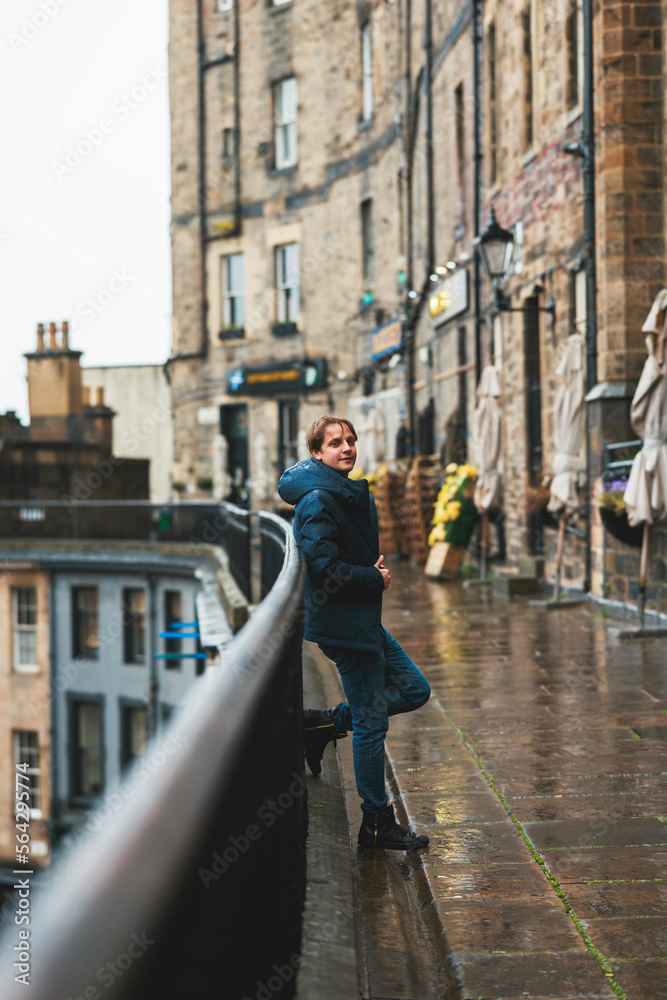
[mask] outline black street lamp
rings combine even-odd
[[[474,243],[486,270],[495,294],[495,305],[498,310],[504,312],[528,312],[534,309],[548,313],[551,317],[553,323],[555,323],[556,309],[554,300],[545,306],[527,307],[511,307],[509,297],[501,288],[508,281],[514,250],[514,235],[510,230],[504,229],[498,222],[492,205],[486,228],[482,234],[475,239]]]
[[[507,281],[514,249],[514,236],[512,232],[503,228],[497,221],[493,206],[492,206],[486,228],[480,236],[476,237],[474,242],[477,247],[493,288],[497,289]]]

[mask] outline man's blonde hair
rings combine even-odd
[[[326,428],[337,423],[350,431],[356,442],[357,438],[357,434],[352,423],[347,419],[330,414],[319,416],[311,425],[306,432],[306,444],[310,453],[321,451],[324,440],[325,432]]]

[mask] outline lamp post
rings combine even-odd
[[[484,265],[494,292],[494,305],[499,312],[528,312],[534,309],[548,313],[554,324],[556,315],[555,301],[553,299],[545,306],[527,307],[511,307],[510,298],[502,289],[509,278],[515,243],[513,232],[503,228],[498,222],[492,205],[486,229],[474,242],[477,251]]]

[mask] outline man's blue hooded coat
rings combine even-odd
[[[384,579],[374,564],[379,557],[378,523],[375,505],[366,480],[355,481],[344,477],[318,459],[312,458],[298,463],[283,474],[278,485],[279,494],[286,503],[295,505],[294,532],[296,542],[306,557],[308,573],[304,594],[305,612],[304,638],[322,644],[377,651],[381,649],[381,610]]]

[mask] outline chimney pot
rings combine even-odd
[[[90,406],[90,387],[83,385],[82,388],[82,406],[86,407]]]
[[[57,349],[56,336],[56,326],[55,322],[49,322],[49,349]]]
[[[37,323],[37,351],[44,351],[44,327],[43,323]]]
[[[61,345],[63,349],[69,349],[68,338],[68,321],[64,320],[61,325]]]
[[[96,388],[96,406],[104,406],[104,389],[101,385]]]

